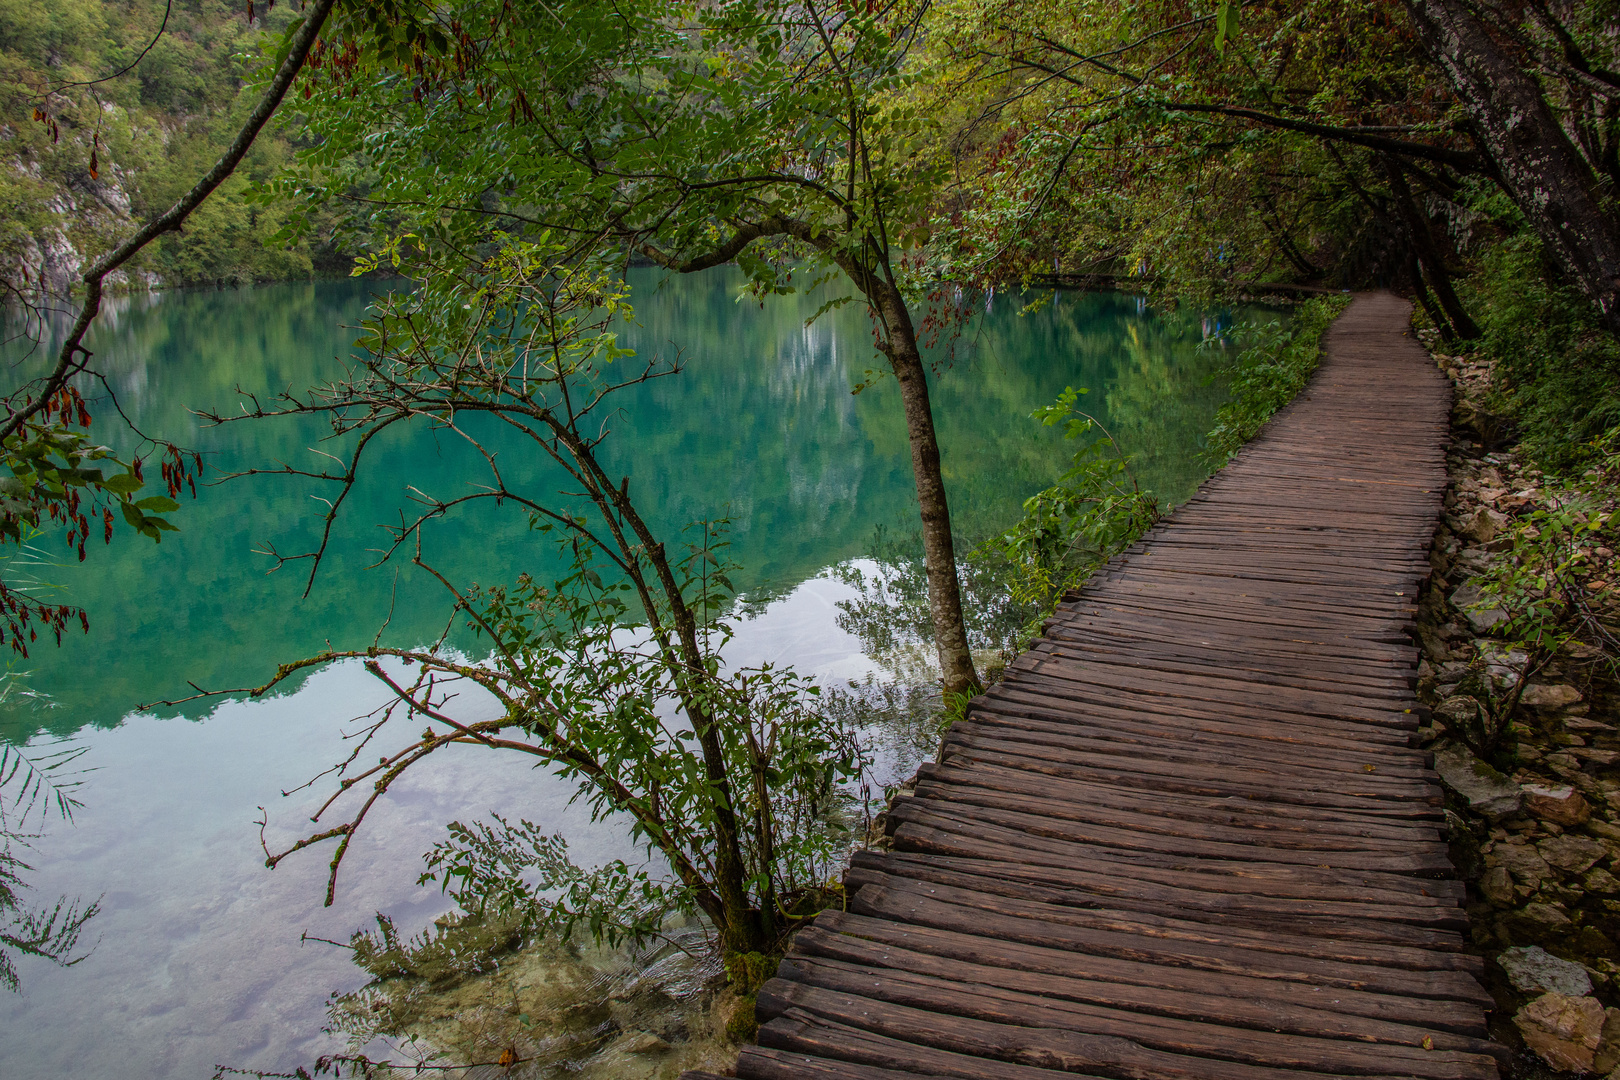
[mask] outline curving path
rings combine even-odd
[[[1443,844],[1441,794],[1425,754],[1412,746],[1416,652],[1408,634],[1444,487],[1449,386],[1408,331],[1409,304],[1390,294],[1361,295],[1328,332],[1325,362],[1305,392],[1191,500],[1060,608],[1044,634],[948,735],[937,763],[890,813],[894,850],[859,854],[847,876],[848,911],[821,913],[759,995],[760,1045],[742,1051],[739,1078],[1054,1080],[1058,1075],[1203,1080],[1299,1080],[1314,1076],[1497,1078],[1500,1047],[1486,1040],[1481,960],[1465,951],[1463,896]]]

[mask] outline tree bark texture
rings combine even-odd
[[[924,363],[909,312],[900,291],[886,281],[873,281],[876,302],[886,327],[886,354],[900,387],[921,518],[930,613],[945,691],[955,694],[977,693],[979,685],[967,639],[954,552],[954,542]]]
[[[900,387],[919,505],[931,621],[945,691],[952,694],[976,694],[980,688],[967,639],[950,516],[926,376],[926,366],[903,294],[890,278],[863,259],[861,253],[882,246],[872,243],[856,250],[842,245],[829,234],[816,232],[804,221],[783,217],[774,217],[740,228],[731,242],[714,254],[728,259],[754,238],[765,235],[787,234],[821,249],[839,266],[866,298],[883,329],[882,348]],[[701,268],[714,263],[706,260],[682,264],[681,270]]]
[[[1552,258],[1569,278],[1597,307],[1607,329],[1620,334],[1620,215],[1616,214],[1615,193],[1577,149],[1550,108],[1537,81],[1508,47],[1499,42],[1461,0],[1404,0],[1426,49],[1439,64],[1476,125],[1478,139],[1496,167],[1497,179],[1526,216]]]

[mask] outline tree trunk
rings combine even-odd
[[[1455,293],[1439,247],[1434,241],[1428,222],[1418,208],[1399,164],[1389,157],[1383,156],[1382,163],[1390,182],[1395,203],[1411,240],[1413,250],[1427,274],[1428,282],[1457,337],[1467,340],[1478,338],[1481,333]]]
[[[1551,257],[1598,309],[1608,330],[1620,334],[1620,218],[1615,214],[1614,198],[1566,134],[1542,94],[1537,81],[1460,0],[1404,0],[1424,45],[1440,66],[1474,122],[1480,140],[1496,168],[1497,179],[1526,216]]]
[[[882,324],[883,340],[879,343],[900,386],[920,512],[931,622],[946,692],[954,694],[975,694],[981,687],[968,646],[949,512],[923,359],[905,298],[890,278],[868,263],[865,253],[885,248],[875,237],[852,246],[832,233],[817,231],[804,221],[781,215],[737,226],[730,240],[710,251],[685,261],[674,260],[646,244],[641,249],[657,261],[683,273],[699,271],[734,259],[747,245],[764,236],[788,235],[821,250],[848,276]]]
[[[1431,294],[1423,279],[1415,252],[1409,249],[1405,261],[1406,270],[1413,283],[1413,288],[1424,310],[1446,344],[1450,345],[1455,342],[1456,338],[1449,321],[1435,304]]]
[[[954,542],[926,376],[926,368],[904,298],[893,285],[872,275],[868,279],[887,332],[885,351],[901,390],[921,519],[931,619],[945,690],[953,694],[974,694],[980,689],[967,638],[954,552]]]

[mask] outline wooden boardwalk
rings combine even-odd
[[[892,811],[893,850],[858,854],[847,877],[849,910],[818,915],[758,997],[759,1045],[741,1052],[738,1078],[1053,1080],[1057,1075],[1202,1080],[1294,1080],[1315,1076],[1496,1078],[1502,1047],[1486,1040],[1482,960],[1465,951],[1463,899],[1442,835],[1441,793],[1423,752],[1413,748],[1417,652],[1408,635],[1444,488],[1449,386],[1407,331],[1408,304],[1386,293],[1359,297],[1329,332],[1327,358],[1307,390],[1197,496],[1092,580],[945,740],[940,760]]]

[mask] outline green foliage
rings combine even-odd
[[[861,640],[862,651],[886,669],[894,679],[893,689],[865,688],[886,701],[863,700],[857,712],[915,720],[939,707],[929,691],[900,691],[898,687],[921,687],[938,681],[928,603],[928,589],[920,535],[895,536],[880,526],[868,551],[874,567],[844,564],[832,569],[834,578],[860,591],[860,597],[838,602],[837,625]],[[1031,610],[1013,598],[1006,586],[1006,568],[999,554],[981,545],[971,546],[957,568],[964,599],[964,613],[970,647],[993,668],[1012,660],[1021,644],[1019,632],[1031,617]],[[856,696],[870,698],[864,691]]]
[[[161,468],[167,494],[139,497],[146,484],[140,457],[122,461],[108,448],[92,441],[88,432],[90,418],[80,395],[70,386],[0,444],[0,467],[11,475],[0,475],[0,545],[30,546],[48,527],[64,528],[67,547],[85,560],[87,542],[94,531],[110,544],[115,528],[115,511],[126,526],[156,542],[177,528],[164,515],[180,508],[173,498],[185,483],[194,483],[192,470],[201,466],[195,457],[188,463],[176,449],[168,448]],[[24,658],[42,628],[59,642],[69,621],[76,620],[88,632],[88,616],[81,607],[51,602],[27,580],[0,581],[0,615],[7,623],[0,635]]]
[[[1069,467],[1054,485],[1025,500],[1023,518],[1011,529],[987,541],[981,549],[1001,559],[1010,570],[1005,580],[1014,601],[1033,610],[1034,615],[1023,628],[1024,640],[1039,634],[1039,625],[1069,590],[1079,587],[1089,575],[1144,534],[1160,517],[1158,498],[1137,486],[1122,450],[1094,418],[1074,407],[1085,390],[1069,387],[1050,405],[1038,409],[1031,415],[1046,427],[1062,426],[1064,439],[1078,443]]]
[[[134,225],[165,210],[217,160],[259,94],[255,55],[264,41],[277,42],[297,11],[289,4],[274,6],[250,25],[244,5],[222,0],[172,4],[165,23],[165,0],[50,0],[42,5],[0,0],[0,121],[7,133],[0,160],[0,276],[23,293],[38,285],[43,274],[52,288],[65,287],[73,276],[72,260],[59,247],[65,240],[85,262],[106,250]],[[166,235],[141,256],[132,269],[158,275],[166,286],[308,277],[317,262],[329,266],[334,254],[320,242],[288,246],[272,240],[285,226],[286,206],[249,204],[243,197],[250,186],[279,169],[299,136],[274,124],[257,141],[238,170],[187,222],[184,230]],[[138,64],[119,78],[99,82],[138,60]]]
[[[1447,717],[1448,727],[1483,758],[1499,751],[1528,680],[1558,657],[1579,667],[1605,669],[1610,679],[1620,675],[1620,612],[1614,603],[1620,593],[1596,552],[1620,546],[1620,428],[1615,428],[1583,449],[1593,466],[1580,475],[1545,489],[1544,505],[1510,522],[1507,550],[1473,581],[1482,593],[1471,610],[1500,612],[1504,618],[1490,628],[1491,646],[1480,648],[1458,693],[1478,701],[1474,716],[1459,706],[1459,715]],[[1498,692],[1487,672],[1492,663],[1518,655],[1506,692]]]
[[[1312,300],[1300,306],[1286,328],[1278,319],[1264,323],[1248,322],[1240,325],[1231,336],[1244,347],[1233,364],[1222,373],[1230,379],[1230,399],[1217,413],[1216,426],[1209,436],[1209,455],[1216,464],[1223,463],[1254,437],[1275,412],[1288,403],[1305,387],[1321,358],[1321,340],[1329,325],[1348,305],[1350,297],[1338,296]]]
[[[349,943],[355,962],[377,979],[410,978],[423,980],[430,985],[442,987],[491,970],[501,956],[519,947],[525,939],[522,927],[514,921],[503,921],[494,915],[471,913],[456,919],[442,920],[430,929],[413,936],[401,935],[391,918],[379,913],[376,917],[377,929],[356,931]]]
[[[581,927],[595,941],[614,946],[625,940],[640,940],[658,935],[670,913],[689,906],[675,890],[617,859],[586,872],[570,860],[565,839],[525,820],[514,826],[498,814],[491,814],[492,822],[450,823],[450,840],[436,845],[425,857],[428,868],[418,884],[439,883],[467,914],[483,919],[499,918],[564,941],[571,939]]]
[[[937,152],[953,166],[953,180],[936,210],[931,253],[949,279],[989,282],[1087,274],[1193,297],[1229,296],[1246,281],[1326,280],[1357,285],[1398,270],[1404,248],[1375,153],[1347,141],[1326,142],[1302,124],[1325,132],[1373,125],[1414,146],[1456,144],[1445,128],[1448,100],[1443,77],[1424,57],[1404,11],[1372,0],[1297,0],[1276,4],[1142,2],[1122,5],[1093,0],[950,0],[931,11],[928,41],[939,70],[919,91],[945,133]]]
[[[1493,367],[1492,405],[1519,423],[1525,450],[1546,468],[1555,472],[1579,471],[1593,461],[1600,435],[1620,424],[1620,342],[1599,326],[1595,311],[1574,288],[1559,282],[1532,233],[1521,225],[1484,251],[1480,270],[1468,281],[1468,290],[1484,334],[1481,344]],[[1484,202],[1480,212],[1497,211],[1511,228],[1518,218],[1497,199]]]
[[[336,486],[327,528],[364,469],[395,445],[377,436],[399,424],[415,424],[466,444],[488,468],[484,484],[444,502],[417,490],[420,513],[393,526],[390,553],[416,550],[411,562],[443,583],[459,614],[491,654],[474,664],[444,644],[330,652],[285,665],[259,693],[310,667],[346,656],[357,657],[398,699],[371,723],[430,721],[426,732],[372,767],[340,765],[340,792],[362,781],[379,796],[406,770],[447,745],[467,744],[530,757],[576,785],[596,816],[620,815],[671,874],[614,865],[590,873],[573,867],[559,841],[530,824],[459,827],[429,858],[428,877],[482,913],[558,930],[580,927],[608,941],[650,933],[672,909],[708,914],[727,950],[772,947],[799,894],[823,884],[849,832],[840,819],[841,787],[867,764],[858,743],[816,708],[817,687],[774,665],[732,670],[720,662],[733,588],[722,521],[693,525],[681,552],[667,551],[629,496],[629,477],[609,475],[600,456],[617,392],[678,373],[678,362],[642,358],[618,344],[617,325],[631,316],[622,280],[597,261],[570,262],[561,242],[542,234],[535,240],[511,239],[473,265],[408,244],[389,250],[422,278],[416,290],[382,299],[364,326],[362,358],[344,378],[248,413],[247,419],[310,415],[328,420],[340,448],[329,471],[304,474]],[[482,502],[515,508],[529,520],[537,547],[549,536],[565,554],[568,571],[547,585],[526,574],[507,587],[452,582],[421,555],[423,529],[460,507]],[[486,443],[489,420],[519,433],[526,451],[550,462],[551,473],[514,475]],[[461,722],[443,708],[469,682],[502,703],[501,717]],[[309,836],[272,861],[314,843],[338,839],[328,896],[344,852],[372,803],[366,801],[345,824]],[[318,568],[326,547],[305,554]]]

